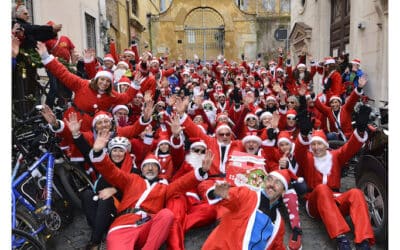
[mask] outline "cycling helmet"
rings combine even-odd
[[[111,152],[112,149],[117,147],[119,148],[123,148],[126,152],[130,152],[131,150],[131,144],[128,138],[124,137],[120,137],[118,136],[111,139],[108,144],[108,150]]]

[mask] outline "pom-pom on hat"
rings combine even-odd
[[[150,153],[150,154],[147,155],[145,159],[142,163],[141,166],[141,170],[143,170],[143,168],[146,164],[153,163],[157,164],[159,171],[161,168],[161,166],[156,156],[155,155]]]
[[[115,63],[115,61],[112,55],[110,54],[106,54],[103,59],[103,61],[110,61],[114,63]]]
[[[293,179],[294,180],[298,180],[298,182],[302,182],[302,178],[299,178],[296,176],[290,171],[286,169],[282,169],[280,170],[276,170],[269,173],[269,175],[271,175],[278,178],[281,181],[285,188],[285,191],[287,191]]]
[[[290,144],[292,144],[292,140],[289,138],[291,137],[289,132],[287,131],[280,131],[277,139],[277,143],[278,145],[282,142],[286,142]]]
[[[329,147],[329,144],[326,136],[323,130],[314,130],[312,134],[312,136],[310,142],[311,143],[315,141],[319,141],[321,142],[328,147]]]
[[[113,82],[113,74],[110,72],[105,70],[101,70],[97,72],[94,78],[95,80],[100,77],[104,77],[110,79],[111,82]]]
[[[96,127],[95,126],[97,122],[98,121],[102,119],[108,119],[110,122],[112,119],[112,117],[110,113],[104,111],[100,111],[96,113],[92,121],[92,127]]]

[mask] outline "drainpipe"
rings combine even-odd
[[[153,54],[152,38],[152,28],[151,19],[152,15],[151,13],[147,13],[146,16],[148,20],[149,36],[149,42],[150,50]]]
[[[131,29],[130,20],[130,0],[126,0],[126,10],[127,14],[128,26],[128,46],[130,49],[131,37],[131,31],[130,27]]]

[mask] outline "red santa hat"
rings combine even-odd
[[[127,69],[129,69],[129,64],[127,62],[123,61],[119,61],[117,65],[117,66],[121,65],[125,67]]]
[[[269,61],[268,65],[276,64],[277,63],[273,60]]]
[[[329,144],[326,136],[323,130],[314,130],[312,134],[312,136],[310,142],[311,143],[315,141],[319,141],[321,142],[328,147],[329,147]]]
[[[126,49],[122,52],[125,54],[128,54],[134,56],[135,56],[135,53],[130,49]]]
[[[98,121],[104,119],[109,119],[107,120],[112,121],[112,115],[109,113],[104,111],[100,111],[96,113],[92,121],[92,127],[94,128],[97,122]]]
[[[283,72],[285,71],[281,68],[279,67],[275,70],[278,72]]]
[[[168,134],[164,132],[162,132],[161,134],[160,132],[159,138],[157,144],[157,152],[161,144],[166,143],[169,145],[171,145]]]
[[[183,76],[185,75],[190,76],[190,72],[188,70],[184,70],[182,73],[182,77]]]
[[[111,82],[113,82],[113,74],[110,72],[105,70],[101,70],[97,72],[94,78],[95,80],[99,78],[100,77],[104,77],[110,79]]]
[[[150,153],[145,157],[145,158],[141,165],[141,170],[143,170],[143,168],[146,164],[153,163],[157,164],[159,171],[161,168],[161,166],[157,158],[154,154]]]
[[[112,110],[112,114],[115,114],[118,110],[122,109],[127,111],[128,113],[129,111],[129,110],[127,106],[125,105],[116,105]]]
[[[107,54],[103,57],[103,61],[110,61],[114,63],[115,63],[115,61],[112,55],[111,54]]]
[[[118,86],[121,85],[129,85],[131,84],[131,80],[127,77],[126,76],[122,76],[119,80],[117,84]]]
[[[246,136],[244,138],[243,136],[242,143],[244,144],[250,141],[254,141],[258,143],[258,145],[261,145],[262,142],[261,138],[257,135],[257,132],[247,132]]]
[[[289,109],[286,114],[286,117],[289,118],[293,118],[297,116],[297,113],[295,109]]]
[[[300,63],[297,65],[297,69],[302,68],[306,68],[306,65],[302,63]]]
[[[271,95],[268,95],[266,98],[266,100],[267,102],[272,100],[273,101],[277,102],[275,101],[277,101],[275,96]]]
[[[260,71],[260,75],[267,74],[267,70],[264,68]]]
[[[329,103],[334,100],[338,100],[341,104],[342,103],[342,99],[338,96],[336,95],[334,95],[330,97],[329,102]]]
[[[46,25],[51,26],[55,25],[55,23],[53,21],[49,20],[46,24]]]
[[[142,92],[137,92],[136,97],[140,97],[143,98],[144,97]]]
[[[361,63],[360,59],[356,58],[354,59],[349,63],[354,64],[360,65]]]
[[[336,62],[334,58],[330,57],[325,57],[324,60],[324,65],[333,64]]]
[[[206,144],[202,139],[198,138],[190,138],[190,141],[193,143],[190,145],[190,149],[200,146],[205,148],[206,149],[207,149],[207,145]]]
[[[258,116],[251,112],[247,114],[246,115],[244,119],[246,122],[247,120],[247,119],[251,118],[255,118],[255,119],[257,122],[259,118],[258,117]]]
[[[272,117],[273,115],[271,112],[267,111],[266,111],[262,113],[260,117],[260,121],[261,120],[268,117]]]
[[[287,191],[290,185],[293,180],[298,180],[296,181],[301,182],[304,180],[301,178],[299,178],[290,171],[287,169],[283,169],[279,170],[276,170],[269,173],[269,175],[271,175],[277,178],[281,181],[285,188],[285,191]]]
[[[224,96],[225,98],[225,95],[223,91],[218,91],[217,94],[218,97]]]
[[[290,144],[292,144],[292,140],[290,139],[291,137],[290,133],[287,131],[280,131],[277,139],[277,143],[278,145],[282,142],[286,142]]]
[[[228,129],[232,134],[232,130],[231,128],[227,123],[222,122],[218,123],[218,124],[215,131],[217,134],[221,129],[225,129],[223,128]]]

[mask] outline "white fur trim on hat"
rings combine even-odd
[[[329,103],[334,100],[338,100],[341,104],[342,103],[342,99],[340,97],[336,96],[331,96],[329,100]]]
[[[260,121],[261,120],[267,117],[272,117],[273,115],[271,112],[267,111],[266,111],[262,113],[260,117]]]
[[[269,173],[270,175],[274,176],[280,180],[283,184],[285,188],[286,192],[288,189],[288,184],[286,178],[278,172],[277,171],[273,171]]]
[[[272,100],[276,102],[277,101],[275,97],[271,96],[267,96],[266,101]]]
[[[123,109],[127,111],[128,113],[129,111],[129,110],[127,106],[125,105],[116,105],[112,110],[112,114],[115,114],[118,110]]]
[[[112,119],[111,117],[105,114],[100,114],[96,116],[95,116],[93,120],[92,121],[92,127],[95,127],[95,125],[97,122],[98,121],[101,119],[107,119],[111,121]]]
[[[94,79],[96,79],[100,77],[105,77],[111,80],[112,83],[113,79],[113,74],[111,72],[104,70],[100,71],[98,71],[95,76]]]
[[[312,136],[311,141],[310,139],[310,144],[315,141],[317,141],[321,142],[328,147],[329,147],[329,145],[327,141],[323,138],[319,136]]]
[[[306,68],[306,65],[302,63],[301,63],[297,65],[297,68],[303,67]]]
[[[335,59],[332,58],[330,59],[325,60],[324,65],[333,64],[335,63]]]
[[[242,140],[242,143],[245,144],[247,142],[252,141],[256,141],[260,146],[262,143],[262,141],[260,137],[256,135],[249,135],[245,136]]]
[[[256,115],[252,113],[248,113],[245,117],[244,119],[245,121],[249,118],[254,117],[258,122],[259,117],[258,119],[258,115],[257,117]]]
[[[115,63],[115,60],[111,57],[107,56],[103,58],[103,61],[110,61],[114,63]]]
[[[232,130],[230,126],[225,124],[223,124],[218,126],[217,127],[215,133],[216,131],[216,133],[222,129],[225,128],[229,130],[231,133],[232,131]]]
[[[161,169],[161,166],[158,160],[154,159],[150,158],[152,159],[146,159],[142,162],[141,166],[141,170],[143,169],[144,165],[149,163],[153,163],[157,164],[159,169]]]
[[[170,141],[166,139],[162,139],[164,140],[160,140],[157,145],[157,148],[159,148],[161,144],[166,143],[169,145],[171,145]]]
[[[277,143],[278,145],[282,142],[286,142],[290,144],[292,144],[292,141],[289,139],[285,137],[282,137],[278,139]]]
[[[198,141],[196,142],[195,142],[190,145],[190,149],[194,148],[195,147],[201,146],[205,148],[207,148],[207,145],[202,141]]]
[[[128,70],[129,68],[129,66],[127,62],[123,61],[119,61],[117,65],[122,65],[126,67]]]
[[[133,56],[135,56],[135,54],[132,50],[126,49],[128,50],[124,50],[123,53],[125,54],[129,54]]]

